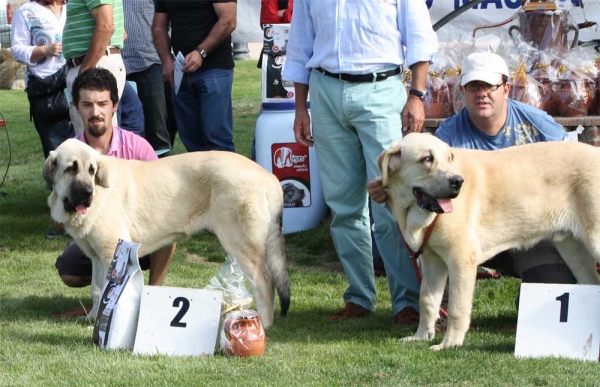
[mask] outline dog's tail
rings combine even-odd
[[[282,205],[271,221],[267,243],[266,251],[268,267],[272,277],[275,288],[279,296],[281,311],[281,316],[285,317],[289,308],[291,295],[290,288],[290,284],[287,267],[282,219],[283,215],[283,206]]]

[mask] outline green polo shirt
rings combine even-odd
[[[65,27],[63,33],[63,54],[66,59],[74,58],[85,54],[88,50],[94,30],[95,24],[91,14],[91,10],[100,5],[112,5],[115,30],[108,45],[122,48],[124,44],[124,17],[122,0],[93,0],[86,2],[86,0],[69,0],[67,4],[67,15]]]

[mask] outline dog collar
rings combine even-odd
[[[416,252],[411,249],[404,238],[399,226],[397,226],[401,237],[404,244],[408,252],[414,267],[419,283],[421,282],[421,278],[417,262],[416,261],[420,256],[423,252],[424,247],[430,237],[434,227],[438,218],[437,213],[432,222],[428,227],[421,245]]]
[[[425,234],[422,244],[416,252],[412,251],[405,240],[400,229],[397,224],[398,231],[407,250],[415,271],[416,276],[419,284],[421,284],[422,279],[418,265],[417,260],[423,252],[424,247],[430,237],[434,227],[438,218],[437,213],[432,222],[428,227]],[[447,318],[448,316],[447,312],[441,306],[439,310],[441,315]]]

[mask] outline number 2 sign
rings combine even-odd
[[[214,353],[220,320],[223,296],[221,291],[199,289],[166,287],[158,286],[144,286],[142,296],[135,343],[133,352],[137,354],[160,354],[178,356],[197,356]]]
[[[522,283],[521,288],[515,350],[515,357],[562,357],[585,360],[598,361],[600,349],[600,286],[589,285],[544,284]]]

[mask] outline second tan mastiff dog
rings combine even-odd
[[[378,162],[390,206],[405,240],[411,250],[416,251],[424,244],[421,258],[422,280],[420,298],[420,320],[416,334],[404,340],[431,340],[435,333],[434,329],[446,281],[449,276],[449,295],[447,331],[441,343],[430,348],[436,350],[462,345],[469,326],[477,266],[501,252],[510,249],[525,249],[544,239],[551,239],[580,284],[600,284],[595,268],[595,262],[600,262],[600,150],[589,145],[570,142],[548,142],[518,146],[496,151],[483,151],[451,148],[438,138],[428,134],[412,133],[379,155]],[[424,242],[426,232],[437,216],[430,237]]]
[[[43,175],[52,191],[48,199],[52,219],[65,225],[66,230],[91,259],[93,267],[92,286],[93,309],[90,315],[95,317],[109,265],[119,239],[141,242],[140,257],[203,230],[210,230],[215,234],[228,254],[236,259],[244,273],[252,280],[258,312],[265,328],[273,323],[274,294],[275,288],[279,295],[282,315],[286,314],[290,301],[290,288],[286,262],[282,224],[283,204],[283,193],[277,178],[249,159],[231,152],[194,152],[146,162],[103,156],[80,140],[68,139],[50,154],[44,165]]]

